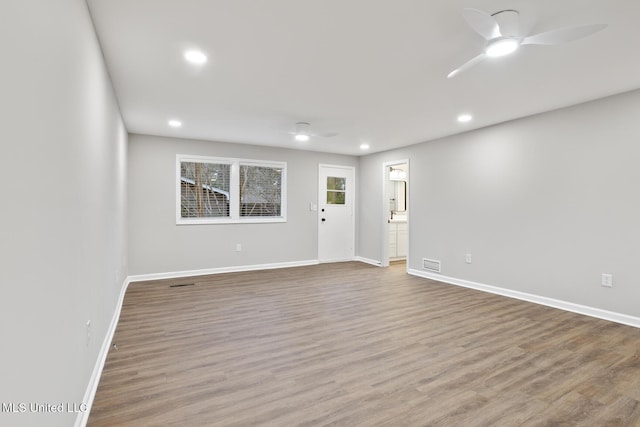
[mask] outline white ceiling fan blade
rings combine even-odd
[[[510,37],[517,37],[520,35],[519,30],[519,12],[515,10],[503,10],[492,15],[496,22],[498,26],[498,33],[497,37],[501,36]]]
[[[490,40],[501,35],[500,33],[498,24],[494,17],[483,11],[466,7],[463,11],[463,16],[470,27],[487,40]]]
[[[486,56],[483,52],[477,56],[473,58],[454,70],[447,75],[447,78],[452,78],[457,75],[476,64],[482,61]]]
[[[310,136],[315,137],[320,137],[327,138],[334,137],[338,135],[338,132],[323,132],[325,133],[314,134],[310,134]]]
[[[604,29],[608,26],[605,24],[594,24],[590,25],[586,25],[564,28],[541,33],[527,37],[520,44],[552,45],[556,45],[569,42],[575,40],[586,37]]]

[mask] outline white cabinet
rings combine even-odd
[[[389,259],[403,258],[407,256],[407,226],[406,222],[389,222]]]
[[[393,259],[397,257],[397,223],[389,223],[389,259]]]
[[[397,223],[397,257],[407,257],[407,223]]]

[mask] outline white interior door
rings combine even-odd
[[[355,238],[354,209],[355,172],[353,167],[346,167],[327,165],[319,165],[319,179],[318,228],[319,232],[318,241],[318,259],[322,262],[351,260],[354,256],[354,242]]]

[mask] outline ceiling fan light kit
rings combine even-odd
[[[487,40],[486,50],[452,71],[446,77],[451,78],[470,68],[488,57],[493,58],[505,56],[515,52],[522,45],[532,44],[537,45],[558,45],[589,36],[606,28],[607,24],[600,24],[584,25],[562,28],[524,37],[519,34],[518,22],[519,12],[514,10],[505,10],[490,14],[476,9],[467,8],[463,9],[463,16],[470,27]]]
[[[311,125],[307,122],[297,122],[295,125],[295,132],[288,132],[294,135],[294,139],[299,142],[304,142],[309,141],[311,137],[321,137],[326,138],[338,136],[338,132],[314,133],[310,132]]]
[[[489,41],[485,50],[485,54],[489,57],[500,57],[508,55],[516,51],[520,44],[519,40],[515,38],[506,37],[502,37]]]
[[[295,131],[294,136],[295,140],[301,142],[305,142],[309,140],[310,136],[309,137],[309,132],[310,124],[306,122],[298,122],[295,126]]]

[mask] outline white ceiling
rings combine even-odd
[[[421,142],[629,90],[640,88],[640,1],[633,0],[155,0],[87,0],[128,131],[136,133],[285,147],[360,155],[360,143],[369,143],[370,153]],[[523,34],[531,34],[572,25],[606,23],[609,27],[595,35],[560,46],[522,46],[514,55],[486,61],[450,80],[445,77],[453,69],[482,51],[485,41],[466,24],[460,13],[467,6],[491,13],[505,9],[519,9]],[[296,142],[289,133],[298,121],[311,122],[312,132],[340,132],[334,138],[313,138],[307,143]],[[207,53],[209,61],[201,68],[184,62],[183,51],[191,47]],[[466,124],[457,123],[456,116],[463,112],[471,113],[475,120]],[[166,121],[175,118],[184,122],[180,129],[169,128]]]

